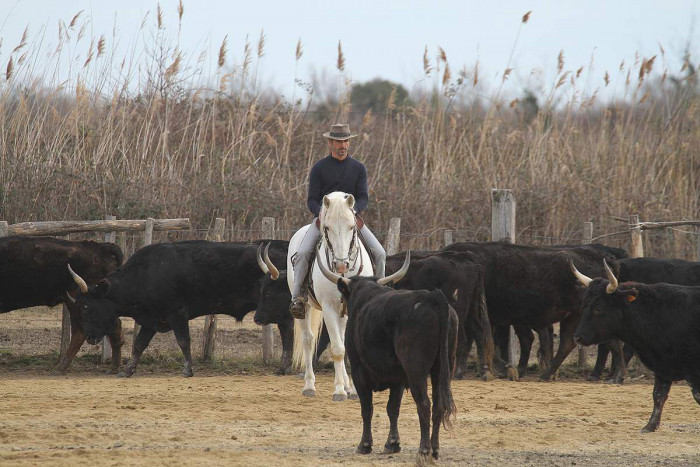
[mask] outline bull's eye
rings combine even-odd
[[[594,316],[599,316],[602,312],[602,310],[600,308],[596,307],[594,307],[592,311],[592,312]]]

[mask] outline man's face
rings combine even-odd
[[[329,139],[329,146],[331,154],[333,157],[339,160],[343,160],[347,156],[349,148],[349,144],[350,144],[349,140],[339,140]]]

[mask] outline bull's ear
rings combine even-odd
[[[109,291],[110,287],[110,283],[107,279],[103,279],[94,286],[94,291],[97,296],[102,297],[106,296]]]
[[[629,302],[631,302],[637,299],[638,293],[637,289],[633,288],[630,289],[622,291],[621,292],[624,298]]]

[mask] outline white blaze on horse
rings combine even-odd
[[[313,266],[311,271],[313,294],[306,303],[306,319],[295,319],[293,362],[298,366],[305,365],[305,382],[302,394],[311,397],[315,396],[315,378],[312,363],[322,324],[325,322],[330,339],[330,352],[334,365],[335,374],[333,400],[338,401],[357,397],[357,393],[348,375],[345,365],[345,332],[347,320],[337,285],[326,278],[318,267]],[[351,277],[357,275],[372,276],[374,272],[369,254],[360,240],[353,207],[355,201],[352,195],[341,192],[333,192],[323,197],[323,205],[319,216],[321,240],[316,250],[316,261],[320,261],[330,270],[345,277]],[[297,231],[290,241],[287,262],[287,279],[291,290],[294,276],[291,258],[299,247],[304,235],[311,225],[306,225]]]

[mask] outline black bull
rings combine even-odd
[[[122,376],[132,376],[143,352],[156,332],[174,331],[178,343],[185,357],[184,376],[192,376],[192,362],[190,346],[189,320],[208,314],[227,314],[239,320],[255,308],[259,298],[260,284],[263,274],[257,265],[256,254],[258,243],[246,243],[188,241],[150,245],[138,250],[123,266],[98,283],[88,287],[81,285],[82,293],[78,295],[77,303],[81,311],[87,341],[94,343],[112,330],[112,324],[118,316],[132,317],[141,327],[134,343],[131,362],[120,372]],[[288,241],[273,241],[269,256],[279,262],[286,257]]]
[[[700,286],[700,262],[677,259],[667,259],[644,257],[642,258],[629,258],[619,259],[616,263],[619,269],[618,280],[622,282],[636,282],[650,284],[665,283],[688,286]],[[626,365],[633,355],[633,351],[628,345],[624,345],[624,359],[618,357],[613,353],[612,381],[622,383],[626,373]],[[602,373],[606,362],[608,345],[601,343],[594,370],[591,374],[591,379],[597,379]]]
[[[357,453],[366,454],[372,452],[373,442],[371,426],[373,411],[372,395],[374,391],[390,390],[387,412],[390,420],[390,430],[385,446],[385,453],[395,453],[401,450],[397,422],[404,389],[409,387],[417,408],[421,434],[417,463],[424,466],[431,453],[436,460],[439,456],[439,424],[448,424],[456,409],[451,393],[450,382],[454,365],[458,317],[440,290],[393,290],[382,285],[399,281],[407,269],[410,259],[408,254],[404,264],[397,272],[381,279],[357,276],[347,279],[331,273],[322,264],[318,264],[325,277],[337,284],[349,311],[345,342],[353,379],[360,400],[363,423],[363,434],[357,449]],[[432,417],[432,436],[430,432],[431,410],[427,389],[428,375],[431,379],[433,404]]]
[[[484,267],[485,277],[484,282],[489,316],[492,326],[517,325],[538,329],[545,328],[556,322],[560,323],[560,343],[556,355],[540,377],[548,381],[553,377],[564,360],[575,346],[573,335],[580,317],[580,305],[583,291],[569,269],[569,260],[573,259],[586,275],[603,275],[603,259],[611,256],[591,248],[578,248],[562,249],[516,245],[498,242],[472,243],[457,243],[447,246],[444,250],[470,253],[475,261]]]
[[[654,409],[647,424],[641,431],[648,432],[658,429],[663,408],[673,381],[685,379],[690,386],[694,398],[700,405],[700,287],[686,286],[665,283],[645,284],[634,282],[619,283],[611,270],[606,271],[606,279],[592,279],[576,271],[577,264],[572,263],[572,269],[582,284],[587,287],[582,303],[582,317],[575,333],[576,341],[585,346],[614,339],[619,339],[633,346],[643,364],[653,371],[655,375],[653,394]]]
[[[90,284],[98,282],[121,265],[123,258],[122,252],[117,245],[109,243],[99,243],[91,241],[69,241],[46,237],[31,237],[11,236],[0,239],[0,313],[5,313],[16,309],[34,306],[53,306],[63,303],[67,306],[70,315],[71,327],[71,339],[67,350],[56,367],[58,372],[65,372],[85,340],[82,320],[79,310],[66,293],[76,296],[78,288],[68,272],[68,263]],[[116,319],[113,331],[108,334],[112,345],[112,370],[117,371],[120,360],[122,342],[121,337],[121,323]]]

